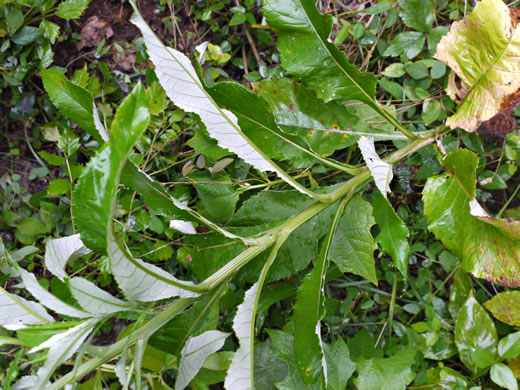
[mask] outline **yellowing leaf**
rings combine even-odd
[[[475,131],[479,124],[493,117],[498,113],[511,109],[520,103],[520,32],[517,9],[510,9],[502,0],[482,0],[464,20],[453,23],[449,33],[439,42],[435,58],[448,64],[455,74],[451,74],[447,92],[452,99],[461,102],[456,113],[447,119],[447,125],[453,128],[459,127],[470,132]]]

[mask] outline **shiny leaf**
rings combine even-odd
[[[516,332],[508,335],[500,340],[498,346],[498,352],[499,356],[503,359],[508,359],[517,357],[520,353],[520,332]]]
[[[518,103],[518,91],[520,87],[520,79],[517,75],[520,71],[520,30],[517,26],[518,20],[515,12],[510,9],[502,0],[482,0],[464,20],[453,23],[449,33],[443,37],[437,47],[435,58],[447,64],[459,78],[461,82],[456,81],[452,73],[447,91],[452,99],[461,102],[455,114],[448,118],[446,123],[452,128],[460,127],[467,131],[475,131],[479,124],[491,118],[500,112],[514,108]]]
[[[433,3],[431,0],[399,0],[399,4],[401,8],[400,15],[401,18],[406,25],[411,28],[423,32],[427,32],[430,30],[435,18]]]
[[[408,241],[409,232],[406,226],[396,213],[391,205],[380,193],[376,193],[373,200],[374,216],[376,222],[380,229],[380,231],[375,240],[381,244],[382,250],[391,256],[397,269],[401,272],[404,277],[407,277],[408,262],[408,258],[410,254],[410,247]]]
[[[474,178],[478,160],[472,152],[462,149],[447,156],[444,162],[449,173],[434,177],[428,179],[423,191],[424,213],[428,217],[429,229],[449,249],[454,251],[462,261],[463,268],[477,277],[511,286],[520,284],[520,265],[517,260],[520,256],[520,242],[517,238],[520,225],[517,221],[504,220],[487,217],[475,217],[470,214],[470,204],[475,193],[475,183]]]
[[[491,359],[496,355],[498,339],[496,330],[493,321],[482,306],[478,302],[473,295],[470,295],[463,306],[460,308],[455,325],[455,343],[459,352],[459,356],[462,362],[475,374],[481,371],[480,365],[478,359],[482,360],[480,356],[485,352],[491,355]]]
[[[490,377],[493,382],[498,385],[506,389],[511,390],[518,390],[518,383],[511,369],[507,366],[501,363],[495,363],[491,368],[490,373]]]
[[[464,271],[459,269],[454,275],[449,297],[448,309],[453,319],[456,320],[459,311],[461,307],[466,301],[468,297],[473,291],[471,277]]]

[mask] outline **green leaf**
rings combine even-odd
[[[25,26],[19,30],[11,37],[11,41],[17,45],[24,46],[34,42],[36,40],[41,37],[42,33],[38,28],[30,26]]]
[[[65,19],[75,19],[79,18],[87,7],[91,0],[68,0],[61,2],[58,6],[57,13],[56,13],[58,17]]]
[[[376,242],[380,243],[383,251],[391,256],[396,267],[406,279],[408,266],[408,258],[410,254],[410,247],[408,241],[409,232],[407,227],[395,212],[390,203],[380,193],[376,193],[373,202],[374,217],[376,222],[380,229],[379,234],[375,237]]]
[[[500,340],[498,346],[498,352],[499,356],[503,359],[509,359],[517,357],[520,353],[520,332],[516,332],[508,335]]]
[[[235,190],[235,186],[231,183],[231,179],[226,176],[220,175],[213,177],[205,172],[198,172],[190,175],[190,180],[192,180],[199,196],[210,219],[218,223],[227,223],[234,213],[236,205],[239,199],[239,192]]]
[[[150,117],[147,107],[148,103],[142,85],[138,84],[121,104],[113,120],[110,139],[89,162],[78,181],[74,191],[74,201],[72,207],[74,218],[80,232],[83,243],[89,248],[101,253],[105,253],[108,243],[108,238],[111,228],[114,205],[120,173],[125,164],[134,144],[138,141],[147,128]]]
[[[383,54],[385,56],[391,56],[395,57],[403,54],[410,60],[416,57],[422,50],[424,46],[425,38],[424,34],[420,32],[412,31],[408,31],[397,34],[391,41],[389,45]]]
[[[54,180],[50,183],[49,184],[47,188],[47,195],[53,195],[55,196],[62,195],[66,194],[70,192],[72,188],[72,185],[70,181],[66,179],[57,179],[55,180]]]
[[[516,221],[496,219],[481,215],[477,216],[470,215],[470,201],[474,205],[475,183],[475,177],[478,160],[474,154],[467,150],[460,150],[456,152],[448,154],[443,163],[449,172],[445,174],[428,179],[423,191],[424,213],[428,217],[429,229],[449,249],[454,251],[462,261],[463,268],[477,277],[499,282],[509,286],[518,285],[520,281],[520,265],[517,260],[520,256],[520,223]]]
[[[403,64],[399,63],[393,63],[388,66],[385,69],[382,73],[384,76],[392,78],[393,77],[397,78],[403,76],[405,73],[405,69]]]
[[[399,0],[399,4],[401,8],[400,15],[401,18],[406,25],[411,28],[425,33],[429,31],[435,19],[433,2],[430,0]]]
[[[463,306],[460,308],[455,325],[455,343],[459,352],[459,356],[462,362],[475,374],[482,371],[477,364],[479,355],[483,350],[491,354],[492,359],[496,355],[498,339],[496,330],[493,321],[482,306],[478,302],[473,295],[470,295]]]
[[[44,37],[48,39],[51,43],[52,44],[54,44],[56,40],[59,35],[60,27],[56,24],[45,19],[43,20],[42,20],[39,27],[42,32]]]
[[[453,319],[456,320],[459,311],[466,301],[468,297],[473,291],[472,283],[471,279],[465,271],[459,269],[455,274],[453,280],[450,292],[449,299],[448,309]]]
[[[267,389],[265,390],[275,389],[275,383],[283,380],[287,376],[288,372],[287,364],[282,360],[275,356],[275,352],[273,344],[269,338],[265,341],[255,343],[254,370],[254,388],[257,389]]]
[[[101,144],[108,138],[103,129],[96,126],[96,120],[97,112],[95,109],[92,95],[86,90],[72,83],[62,74],[54,70],[46,69],[42,71],[42,80],[45,88],[54,105],[68,118],[96,139]]]
[[[358,390],[371,390],[375,389],[388,390],[404,390],[409,383],[415,378],[415,373],[410,369],[415,360],[415,351],[407,349],[401,351],[390,357],[381,359],[377,358],[366,360],[362,358],[358,363],[358,370],[359,376],[354,381]]]
[[[496,318],[505,323],[515,326],[520,326],[520,309],[518,306],[518,302],[520,302],[520,291],[505,291],[496,295],[491,299],[485,302],[484,305]]]
[[[276,383],[276,388],[279,390],[292,390],[296,389],[309,390],[317,390],[322,388],[319,383],[308,386],[304,383],[300,375],[296,366],[294,351],[294,339],[291,334],[280,331],[267,329],[267,332],[276,349],[275,355],[286,363],[288,368],[288,375],[283,381]]]
[[[422,115],[423,123],[427,126],[434,122],[438,119],[441,114],[442,110],[439,100],[425,100],[422,108],[423,110]]]
[[[500,363],[495,363],[491,368],[490,373],[490,377],[493,382],[498,385],[509,390],[518,390],[518,383],[516,378],[514,374],[510,368],[504,364]]]
[[[341,218],[330,249],[329,260],[335,262],[341,272],[350,272],[362,276],[377,285],[377,281],[373,253],[377,246],[370,232],[371,228],[375,222],[372,216],[373,212],[371,205],[358,196],[354,196],[348,203]]]
[[[229,150],[260,171],[267,171],[274,172],[285,181],[300,191],[314,197],[313,193],[298,183],[272,161],[265,152],[255,145],[243,132],[239,125],[235,114],[219,106],[211,95],[209,90],[204,87],[190,61],[184,54],[172,48],[166,46],[160,41],[141,16],[134,1],[131,2],[135,12],[131,20],[141,31],[151,60],[155,65],[155,72],[168,97],[180,108],[187,112],[193,112],[197,114],[206,127],[208,134],[217,140],[219,146]]]
[[[204,332],[204,333],[198,336],[190,337],[187,341],[182,351],[178,371],[178,377],[175,384],[175,390],[182,390],[186,388],[199,371],[207,357],[216,352],[224,345],[225,340],[230,334],[214,330]]]
[[[378,82],[384,90],[394,97],[396,99],[403,99],[404,97],[404,92],[402,86],[398,83],[387,80],[383,78],[378,81]]]
[[[19,29],[24,23],[24,17],[23,13],[21,9],[13,8],[9,8],[6,15],[5,16],[5,21],[7,28],[10,33],[12,33]]]
[[[322,244],[321,250],[312,270],[305,277],[299,289],[294,309],[295,330],[294,335],[294,348],[297,368],[304,382],[308,385],[317,382],[323,373],[325,384],[327,384],[327,368],[323,366],[323,347],[321,337],[321,320],[324,314],[324,298],[323,294],[325,279],[325,274],[328,267],[328,260],[333,238],[345,206],[344,200],[337,210],[329,231]]]
[[[327,376],[328,380],[327,385],[327,390],[344,390],[348,380],[352,375],[356,368],[356,364],[351,359],[349,349],[341,337],[339,337],[332,347],[327,344],[324,344],[324,352],[326,360],[327,370]]]
[[[428,76],[428,69],[425,63],[420,61],[417,62],[409,63],[408,63],[404,65],[406,71],[413,79],[418,80],[422,79]]]
[[[55,155],[42,150],[37,152],[45,161],[54,166],[63,166],[65,163],[65,158],[62,156]]]
[[[462,101],[459,105],[455,114],[448,118],[446,124],[452,128],[459,127],[471,132],[476,130],[480,123],[490,119],[498,113],[515,107],[520,81],[517,75],[520,70],[520,53],[517,23],[517,15],[501,0],[484,0],[479,2],[472,12],[461,21],[453,23],[449,33],[443,37],[437,47],[435,58],[447,64],[458,77],[460,82],[456,82],[452,73],[447,91],[450,97],[456,101]]]

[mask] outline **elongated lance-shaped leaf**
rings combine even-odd
[[[72,207],[74,218],[81,235],[81,239],[87,247],[101,253],[106,253],[108,231],[111,230],[112,218],[120,173],[133,147],[147,128],[150,118],[148,107],[148,100],[141,84],[139,83],[121,104],[112,123],[112,129],[109,141],[105,144],[91,160],[80,177],[74,191],[74,200]]]
[[[182,390],[187,387],[190,382],[197,374],[208,356],[218,351],[224,344],[225,340],[230,334],[215,330],[205,332],[199,336],[191,337],[188,339],[181,353],[181,358],[178,371],[179,371],[178,377],[175,386],[175,390]]]
[[[48,270],[62,281],[67,277],[65,270],[65,266],[67,262],[89,253],[90,249],[86,248],[80,238],[79,233],[71,236],[51,240],[47,242],[45,253],[45,264]]]
[[[55,370],[64,362],[70,358],[82,345],[97,323],[98,319],[90,319],[77,326],[59,334],[53,336],[37,347],[28,352],[35,352],[49,347],[46,363],[37,371],[37,379],[33,388],[36,390],[42,390],[48,388],[50,379]]]
[[[365,103],[374,109],[393,125],[410,138],[415,137],[388,112],[378,104],[375,98],[375,93],[377,81],[374,74],[361,72],[354,65],[350,64],[345,55],[336,45],[329,41],[332,25],[332,17],[327,14],[321,15],[316,8],[314,0],[264,0],[264,14],[269,24],[277,29],[282,67],[298,79],[304,82],[316,91],[318,97],[326,101],[335,100],[357,100]]]
[[[287,234],[283,237],[279,237],[272,250],[261,272],[259,279],[250,289],[246,291],[243,303],[239,305],[233,323],[233,329],[239,341],[240,345],[233,358],[225,379],[224,386],[226,390],[252,390],[254,386],[253,377],[254,339],[255,323],[256,311],[262,288],[270,267],[275,259],[278,251],[287,238]]]
[[[0,311],[2,314],[0,317],[0,326],[10,330],[15,330],[24,328],[28,325],[35,324],[40,324],[48,322],[53,322],[54,320],[46,311],[42,305],[36,302],[29,301],[14,294],[9,293],[0,287]]]
[[[188,290],[196,286],[191,282],[183,282],[173,277],[172,275],[158,267],[147,263],[139,259],[135,259],[127,250],[123,250],[120,243],[115,238],[113,233],[109,233],[108,254],[110,261],[112,273],[119,287],[128,299],[142,302],[153,301],[178,296],[184,298],[195,297],[200,294]]]
[[[337,210],[329,231],[324,239],[319,256],[312,271],[305,277],[299,290],[294,310],[295,331],[294,336],[294,348],[297,368],[305,384],[311,384],[317,382],[322,373],[327,386],[327,367],[325,362],[321,339],[321,329],[320,322],[324,314],[324,301],[323,288],[325,280],[325,273],[329,263],[328,258],[334,235],[348,199],[344,198]]]
[[[57,71],[48,69],[42,70],[42,79],[45,89],[54,105],[69,119],[95,138],[101,144],[108,139],[106,132],[99,118],[91,93],[87,90],[69,81],[64,75]]]
[[[358,142],[358,145],[362,153],[364,159],[373,177],[377,187],[385,198],[387,197],[387,192],[390,192],[390,184],[393,177],[392,165],[382,160],[378,155],[375,149],[373,137],[361,137]]]
[[[41,286],[38,282],[33,274],[23,269],[19,269],[21,277],[26,289],[42,304],[48,308],[60,314],[72,317],[83,318],[93,317],[92,315],[82,310],[77,309],[62,301]]]
[[[172,48],[165,46],[157,37],[141,16],[133,0],[132,2],[135,12],[131,20],[141,31],[151,60],[154,64],[157,76],[166,93],[173,103],[185,111],[197,113],[206,127],[210,136],[217,140],[218,145],[234,153],[260,171],[267,171],[274,172],[285,181],[300,191],[315,197],[320,198],[299,184],[280,168],[242,132],[238,124],[236,116],[230,111],[220,108],[205,89],[190,61],[184,54]]]
[[[95,315],[103,315],[131,309],[133,306],[129,303],[114,297],[91,282],[83,278],[76,277],[69,279],[68,283],[72,294],[81,307],[85,310]]]

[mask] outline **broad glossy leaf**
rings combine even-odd
[[[282,360],[287,364],[288,371],[288,375],[283,381],[276,383],[276,388],[280,390],[292,390],[296,389],[309,390],[316,390],[321,389],[320,383],[313,384],[308,386],[304,383],[298,371],[295,360],[294,349],[294,340],[291,334],[280,331],[267,329],[267,332],[276,350],[275,356],[276,356]]]
[[[327,370],[321,337],[321,320],[324,314],[324,290],[325,276],[329,261],[329,255],[333,239],[340,219],[344,210],[345,205],[343,202],[338,208],[328,233],[324,240],[318,257],[313,268],[304,278],[300,287],[294,308],[295,329],[294,334],[294,345],[296,364],[303,381],[308,385],[316,383],[322,375],[327,385]]]
[[[43,305],[57,313],[71,317],[84,318],[92,317],[92,314],[76,308],[62,301],[41,286],[38,282],[33,274],[23,269],[19,269],[21,277],[26,289]]]
[[[178,377],[175,386],[175,390],[183,390],[196,375],[202,366],[206,358],[210,355],[218,351],[224,344],[225,340],[230,334],[214,330],[212,331],[208,331],[198,336],[191,337],[187,340],[186,344],[182,350]]]
[[[73,215],[83,242],[89,248],[101,253],[106,253],[108,232],[111,228],[111,223],[120,174],[132,149],[133,145],[137,142],[148,126],[150,115],[148,111],[148,100],[141,84],[139,83],[121,104],[112,123],[112,129],[109,140],[89,162],[78,181],[74,191],[74,201],[72,207]]]
[[[453,319],[456,320],[459,311],[461,306],[465,303],[469,295],[472,294],[473,288],[471,277],[463,270],[459,269],[454,275],[449,297],[448,309]]]
[[[462,362],[475,374],[480,371],[479,365],[480,355],[483,355],[485,350],[492,357],[496,356],[498,339],[496,330],[493,321],[482,306],[478,302],[473,295],[470,295],[463,306],[460,308],[455,325],[455,343],[459,352],[459,356]]]
[[[354,196],[348,203],[344,211],[335,234],[333,240],[329,255],[329,260],[335,262],[341,272],[350,272],[362,276],[377,285],[377,280],[375,270],[375,264],[373,253],[377,246],[370,232],[371,228],[375,222],[371,205],[358,196]]]
[[[358,144],[362,154],[363,158],[369,169],[377,187],[386,199],[387,192],[390,192],[390,186],[393,176],[392,165],[382,160],[378,155],[375,149],[374,140],[372,137],[364,137],[364,136],[359,139]]]
[[[238,307],[233,323],[233,329],[239,341],[240,345],[236,352],[228,371],[224,384],[226,390],[253,390],[253,374],[252,370],[254,342],[254,322],[256,311],[256,299],[260,286],[260,282],[256,282],[251,288],[246,291],[244,300]]]
[[[495,363],[490,370],[490,377],[493,382],[503,388],[510,390],[518,390],[518,383],[516,378],[512,371],[509,367],[504,364],[500,363]]]
[[[0,287],[0,308],[3,314],[0,317],[0,325],[5,328],[11,330],[16,330],[21,329],[31,324],[40,324],[54,321],[54,319],[50,316],[42,305],[36,302],[29,301],[14,294],[9,293]]]
[[[179,107],[185,111],[198,114],[205,126],[210,136],[217,140],[219,146],[229,150],[260,171],[267,171],[274,172],[284,180],[300,191],[305,192],[304,188],[297,183],[274,163],[271,159],[244,134],[239,126],[236,115],[231,112],[220,107],[204,87],[190,61],[184,54],[172,48],[166,46],[160,41],[141,16],[134,2],[132,2],[135,12],[131,22],[141,30],[151,60],[155,66],[155,71],[160,82],[169,98]]]
[[[297,79],[302,80],[317,92],[318,97],[326,101],[340,99],[352,99],[362,101],[370,105],[375,105],[375,98],[376,79],[373,74],[360,72],[355,66],[349,63],[344,53],[328,40],[331,32],[332,16],[320,14],[316,8],[313,0],[264,0],[264,14],[269,24],[278,29],[278,43],[280,50],[282,67]]]
[[[465,389],[469,387],[470,380],[462,375],[458,372],[448,367],[437,367],[426,370],[426,381],[425,385],[432,385],[432,389],[461,389]]]
[[[95,285],[91,282],[83,278],[76,277],[69,279],[68,283],[71,293],[82,308],[90,313],[97,315],[103,315],[131,309],[132,305],[113,296]]]
[[[327,387],[328,390],[344,390],[348,380],[352,375],[356,368],[356,363],[351,360],[349,349],[341,337],[339,337],[337,341],[331,346],[324,344],[324,353],[326,360],[328,382]]]
[[[468,178],[474,177],[478,161],[475,155],[467,150],[460,150],[448,156],[450,163],[445,165],[450,173],[445,174],[428,179],[423,191],[424,211],[428,219],[429,229],[449,249],[454,251],[462,261],[463,268],[477,277],[511,286],[520,284],[520,265],[517,261],[520,257],[520,242],[517,238],[520,225],[516,222],[508,220],[501,220],[488,217],[475,217],[470,214],[470,203],[476,190],[474,184],[470,187]]]
[[[373,201],[374,217],[376,222],[380,229],[380,231],[375,240],[380,243],[383,250],[391,256],[397,269],[401,272],[404,277],[407,277],[408,262],[408,258],[410,254],[410,247],[408,242],[409,230],[401,219],[396,213],[390,203],[380,193],[376,193]]]
[[[358,363],[358,371],[359,375],[355,382],[358,390],[371,390],[375,389],[388,390],[404,390],[409,383],[414,379],[415,373],[411,370],[411,366],[415,363],[415,350],[405,349],[388,358],[377,358],[366,360],[362,358]]]
[[[158,267],[135,258],[118,242],[110,231],[108,234],[108,246],[107,251],[110,261],[112,273],[119,287],[124,293],[127,299],[144,302],[153,301],[173,297],[189,298],[200,295],[186,289],[194,286],[193,282],[184,282],[177,279],[167,272]]]
[[[79,233],[71,236],[51,240],[47,242],[45,252],[45,265],[50,272],[62,281],[68,276],[65,271],[65,267],[68,261],[74,260],[76,258],[87,254],[91,251],[83,245]]]
[[[460,79],[460,83],[456,82],[452,73],[447,92],[453,100],[462,101],[454,115],[449,118],[446,123],[452,128],[460,127],[467,131],[475,131],[479,124],[490,119],[498,113],[515,107],[518,103],[518,91],[520,87],[520,79],[517,75],[520,71],[520,30],[517,26],[518,20],[515,12],[511,10],[502,0],[482,0],[464,20],[453,23],[449,33],[443,37],[438,45],[435,57],[447,64]]]
[[[433,2],[430,0],[399,0],[399,6],[401,7],[400,16],[404,23],[411,28],[425,33],[429,31],[435,19]]]
[[[82,345],[97,323],[98,319],[90,319],[66,331],[53,336],[49,339],[37,347],[33,348],[30,353],[49,348],[46,362],[37,372],[37,379],[34,385],[34,389],[44,389],[48,387],[50,378],[54,372],[60,365],[71,357]]]
[[[62,74],[54,70],[46,69],[42,71],[42,80],[45,88],[54,105],[69,119],[74,122],[93,137],[101,144],[109,138],[100,122],[92,95],[87,90],[76,85],[71,82]]]
[[[520,326],[520,309],[519,305],[520,301],[520,291],[505,291],[496,295],[491,299],[485,302],[484,305],[496,318],[505,323],[515,326]]]
[[[516,332],[509,334],[505,337],[500,340],[498,346],[498,352],[499,356],[503,359],[507,359],[514,358],[520,355],[520,332]]]

